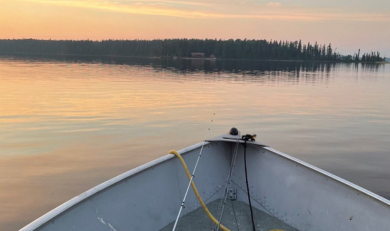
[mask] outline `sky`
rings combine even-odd
[[[298,0],[294,1],[280,0],[269,1],[265,0],[200,0],[196,1],[182,0],[163,0],[159,1],[149,0],[140,1],[136,0],[0,0],[0,39],[17,38],[58,39],[89,39],[93,40],[112,39],[155,39],[174,38],[245,39],[264,39],[298,41],[325,44],[331,43],[341,54],[354,53],[360,48],[363,52],[380,51],[382,55],[390,57],[390,0]]]

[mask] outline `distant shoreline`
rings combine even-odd
[[[339,60],[335,61],[335,60],[331,61],[327,60],[289,60],[267,59],[239,59],[217,58],[200,58],[184,57],[180,57],[174,58],[170,56],[159,56],[161,57],[153,56],[142,56],[108,55],[100,55],[78,54],[63,54],[41,53],[33,53],[11,52],[7,52],[5,53],[0,53],[0,56],[11,56],[15,57],[28,56],[51,56],[49,57],[59,56],[66,57],[64,56],[85,57],[89,57],[120,58],[133,58],[156,59],[160,59],[183,60],[188,60],[211,61],[223,60],[244,61],[253,61],[276,62],[305,62],[328,63],[357,63],[380,64],[389,64],[389,61],[378,61],[374,62],[364,61],[358,60],[360,61],[345,61]]]
[[[80,56],[121,57],[164,58],[169,58],[196,59],[200,58],[214,60],[214,58],[226,60],[247,60],[309,62],[341,62],[350,63],[359,62],[370,63],[381,62],[386,59],[380,56],[380,52],[376,52],[372,51],[368,53],[361,53],[359,49],[356,53],[343,55],[339,53],[329,44],[310,43],[304,44],[301,40],[297,41],[255,40],[227,39],[223,40],[211,39],[167,39],[145,40],[103,40],[99,41],[85,40],[49,40],[27,39],[0,39],[0,53],[6,54],[43,55]]]

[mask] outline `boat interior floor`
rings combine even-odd
[[[232,231],[253,231],[249,205],[243,202],[237,201],[227,200],[225,206],[221,224]],[[217,226],[210,219],[205,212],[202,207],[201,207],[181,217],[176,228],[177,231],[210,231],[217,230]],[[268,231],[273,230],[294,231],[298,230],[294,228],[273,216],[259,210],[253,207],[253,212],[256,231]],[[219,212],[221,209],[222,199],[219,199],[207,204],[209,210],[218,220]],[[173,222],[159,231],[171,231],[175,222]]]

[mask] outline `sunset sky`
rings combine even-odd
[[[152,39],[175,38],[209,38],[226,39],[233,38],[289,40],[293,41],[301,39],[305,43],[309,42],[330,43],[341,53],[352,53],[361,48],[363,52],[378,51],[390,58],[390,1],[384,0],[298,0],[294,1],[280,0],[276,1],[258,0],[200,0],[196,1],[180,0],[164,0],[160,1],[148,0],[139,1],[135,0],[0,0],[0,38],[75,39],[90,39],[94,40],[109,39]]]

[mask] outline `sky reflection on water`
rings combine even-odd
[[[207,128],[211,125],[211,137],[226,132],[231,126],[237,126],[242,132],[258,134],[258,140],[275,148],[333,173],[386,197],[390,197],[390,171],[387,167],[390,162],[390,91],[390,65],[279,62],[229,61],[170,60],[150,59],[63,57],[41,58],[12,58],[2,57],[0,61],[0,187],[0,230],[11,230],[18,229],[58,205],[84,191],[110,178],[141,164],[166,154],[170,149],[179,149],[201,141]],[[216,113],[214,124],[210,124],[212,113]]]

